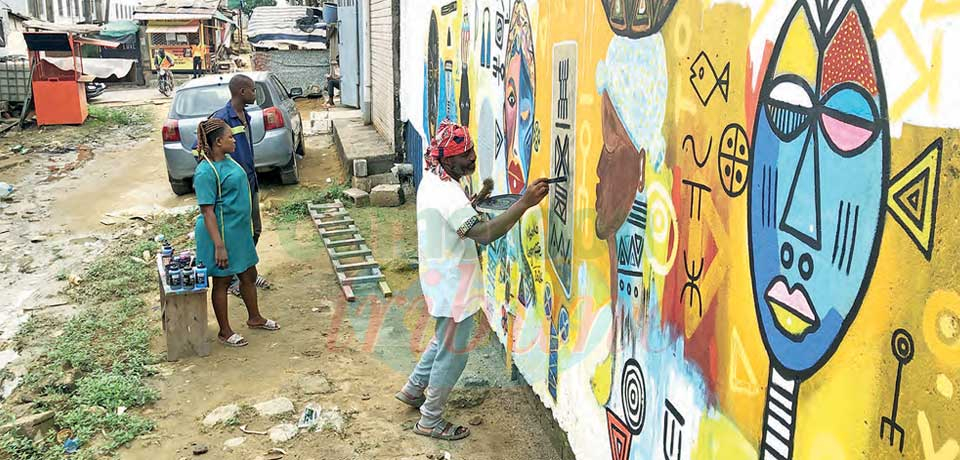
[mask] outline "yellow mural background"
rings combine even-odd
[[[823,368],[801,385],[794,452],[794,459],[908,458],[946,460],[960,458],[960,346],[960,328],[944,311],[960,317],[960,239],[956,230],[960,215],[960,133],[954,129],[923,128],[905,124],[901,136],[891,138],[891,177],[904,168],[938,137],[944,139],[938,214],[931,261],[927,261],[905,232],[887,213],[877,264],[862,307],[835,354]],[[703,222],[688,233],[699,236],[678,242],[682,248],[701,249],[709,232],[719,249],[701,284],[705,310],[711,307],[707,299],[716,297],[712,345],[717,357],[716,393],[708,396],[716,407],[706,408],[691,458],[755,458],[760,437],[769,360],[760,338],[752,292],[747,243],[747,194],[732,199],[723,193],[713,152],[706,167],[699,169],[683,146],[685,136],[693,136],[697,148],[705,148],[711,135],[716,143],[727,124],[739,123],[752,132],[756,94],[765,69],[751,69],[750,45],[757,27],[751,18],[764,16],[743,6],[680,0],[661,31],[665,46],[669,86],[663,132],[666,143],[666,165],[658,174],[647,162],[644,181],[663,184],[668,191],[675,192],[673,168],[679,168],[680,177],[693,179],[714,189],[702,202]],[[550,177],[552,79],[551,52],[555,43],[577,42],[576,147],[573,205],[576,213],[572,298],[567,307],[571,315],[570,337],[559,352],[560,362],[581,351],[590,327],[611,301],[607,243],[598,239],[594,231],[598,159],[603,140],[601,132],[601,97],[597,90],[596,71],[614,37],[599,1],[581,2],[542,0],[528,7],[535,39],[536,65],[536,118],[540,127],[540,146],[532,152],[529,178]],[[890,416],[898,367],[890,349],[891,332],[902,327],[912,334],[917,352],[903,369],[897,422],[906,430],[903,454],[880,437],[880,417]],[[729,97],[702,107],[690,85],[690,64],[702,50],[716,63],[730,63]],[[611,390],[609,358],[598,365],[590,384],[596,400],[575,402],[602,406]],[[514,300],[510,310],[520,320],[537,322],[543,336],[549,338],[549,321],[556,321],[559,307],[547,319],[542,304],[526,310]],[[477,54],[468,57],[472,101],[479,101],[485,91]],[[528,259],[532,267],[540,269],[556,298],[561,286],[545,255]],[[546,229],[547,202],[524,217],[525,229]],[[686,308],[684,337],[691,338],[701,323],[701,315]],[[441,57],[460,65],[459,35],[454,34],[454,50],[441,46]],[[440,30],[460,30],[461,13],[440,20]],[[677,213],[686,212],[691,196],[688,189],[679,188],[680,202],[672,203]],[[479,109],[470,114],[472,135],[478,136]],[[505,302],[504,286],[499,286],[494,304]],[[583,266],[589,286],[582,286],[577,272]],[[515,264],[510,277],[515,287],[520,279]],[[471,187],[476,190],[482,177],[473,177]],[[536,231],[523,237],[536,244]],[[472,8],[473,2],[459,3],[457,8]],[[678,258],[671,270],[684,270]],[[589,298],[577,298],[578,292],[589,292]],[[473,28],[472,37],[476,41],[480,30]],[[898,98],[888,93],[888,105]],[[885,75],[900,69],[883,68]],[[956,338],[951,346],[943,338]],[[543,284],[536,286],[542,299]]]

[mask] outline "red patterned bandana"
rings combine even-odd
[[[425,157],[426,170],[435,173],[443,180],[452,180],[440,164],[440,159],[446,157],[452,157],[464,154],[473,148],[473,143],[468,130],[464,127],[445,119],[437,128],[437,132],[427,149]]]

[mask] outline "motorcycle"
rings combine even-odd
[[[173,93],[174,87],[173,79],[172,75],[169,70],[168,70],[162,68],[158,70],[158,89],[164,96],[169,97]]]
[[[94,82],[88,82],[85,86],[87,100],[91,100],[99,96],[105,92],[107,88],[106,84],[102,83]]]

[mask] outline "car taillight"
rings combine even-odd
[[[162,128],[162,138],[164,142],[180,142],[181,140],[179,129],[178,120],[167,120],[164,124]]]
[[[266,131],[283,128],[284,126],[284,121],[282,113],[276,106],[263,110],[263,117],[264,127]]]

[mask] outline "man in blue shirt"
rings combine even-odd
[[[224,121],[231,127],[236,143],[236,149],[232,156],[234,160],[242,166],[246,173],[250,185],[251,195],[251,218],[253,223],[254,243],[257,244],[262,231],[262,224],[259,207],[258,182],[255,170],[253,145],[250,136],[250,117],[244,107],[256,103],[256,93],[254,81],[246,75],[238,74],[231,78],[229,85],[231,98],[224,107],[213,113],[209,118],[218,118]],[[239,295],[239,286],[236,279],[229,289],[234,295]],[[258,277],[257,286],[264,287],[268,285],[265,279]],[[196,144],[192,150],[196,151]]]

